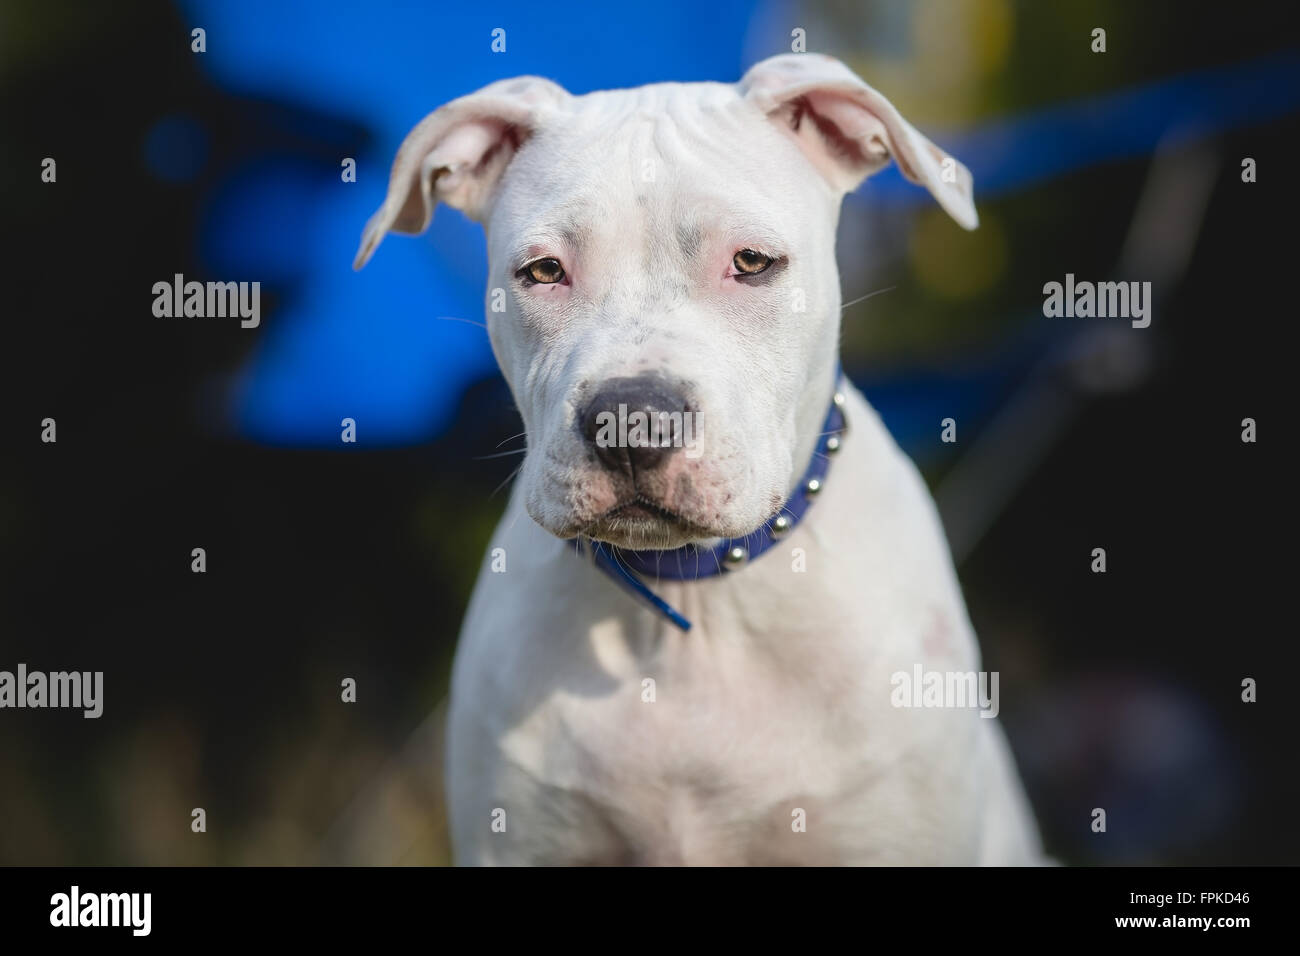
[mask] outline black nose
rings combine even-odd
[[[677,390],[661,376],[637,376],[610,379],[604,382],[582,415],[580,425],[585,441],[607,468],[633,474],[654,469],[666,462],[682,445],[684,416],[690,413],[687,403]]]

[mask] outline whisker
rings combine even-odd
[[[489,496],[490,499],[496,495],[500,490],[511,482],[519,473],[523,466],[522,461],[493,491]]]
[[[527,447],[522,449],[510,450],[502,452],[478,456],[473,456],[472,460],[483,460],[492,459],[524,454],[528,451]]]
[[[521,516],[525,512],[521,510],[516,513],[516,514],[502,536],[503,539],[507,538],[510,532]]]
[[[437,320],[460,322],[473,325],[487,330],[486,324],[482,322],[478,322],[473,320],[459,317],[449,316],[435,316]]]
[[[852,306],[867,300],[885,292],[891,291],[897,288],[896,286],[891,286],[874,291],[842,305],[841,312]]]

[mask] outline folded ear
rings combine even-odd
[[[840,61],[821,54],[782,54],[760,62],[747,72],[738,85],[742,96],[787,130],[819,171],[843,194],[852,191],[868,176],[886,166],[892,157],[908,179],[926,187],[948,214],[967,230],[978,227],[978,216],[973,203],[973,178],[964,165],[947,155],[908,123],[885,97],[865,83]]]
[[[479,220],[486,214],[495,187],[513,156],[551,111],[563,105],[571,96],[554,82],[536,77],[527,76],[495,82],[472,94],[454,100],[425,117],[405,138],[395,158],[385,202],[367,223],[353,267],[360,270],[388,231],[417,235],[426,229],[439,202],[448,204]]]

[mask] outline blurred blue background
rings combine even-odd
[[[262,276],[295,289],[240,379],[233,412],[241,433],[269,443],[333,445],[341,417],[354,416],[372,442],[401,444],[427,440],[446,427],[463,390],[495,367],[484,332],[462,322],[438,321],[443,315],[481,321],[486,271],[481,228],[453,210],[440,210],[425,242],[393,242],[361,276],[347,270],[365,220],[382,201],[391,161],[407,131],[434,107],[503,77],[525,74],[547,75],[575,93],[664,80],[734,80],[744,59],[745,33],[734,26],[749,20],[750,4],[725,2],[692,8],[691,30],[667,9],[648,19],[638,7],[610,5],[575,31],[572,13],[543,12],[523,3],[492,8],[447,4],[333,5],[326,16],[319,3],[226,3],[186,2],[185,19],[208,30],[209,53],[198,61],[215,84],[250,95],[292,102],[317,113],[359,117],[372,128],[355,185],[342,184],[339,169],[276,155],[254,156],[213,191],[201,225],[202,257],[215,274]],[[491,52],[492,30],[506,28],[506,52]],[[324,122],[311,133],[330,137]]]
[[[733,81],[752,63],[788,45],[789,24],[813,24],[813,40],[850,60],[889,59],[895,70],[926,63],[926,48],[964,21],[985,57],[946,82],[976,87],[1007,60],[1012,7],[1000,2],[965,5],[953,19],[927,18],[923,8],[888,2],[869,7],[886,29],[861,38],[834,29],[794,3],[663,6],[649,19],[639,7],[610,7],[575,31],[570,15],[536,17],[527,3],[469,10],[445,3],[323,7],[306,1],[263,4],[189,0],[181,5],[186,22],[207,30],[208,51],[194,61],[214,84],[241,94],[295,104],[304,111],[301,134],[325,142],[340,141],[327,116],[353,117],[373,131],[360,157],[358,183],[342,183],[339,169],[289,153],[261,151],[223,172],[205,200],[200,219],[199,255],[211,274],[255,277],[291,291],[238,378],[230,412],[240,433],[266,443],[334,445],[343,416],[363,421],[368,443],[423,442],[445,430],[463,391],[495,367],[484,333],[447,317],[480,321],[486,273],[480,227],[453,210],[442,209],[422,242],[392,242],[359,277],[339,268],[355,251],[361,226],[382,200],[389,165],[405,133],[434,107],[505,76],[539,73],[575,92],[661,81]],[[1167,146],[1287,115],[1300,101],[1300,55],[1294,51],[1107,90],[1005,116],[951,111],[931,133],[973,170],[981,202],[1021,191],[1090,166],[1148,155],[1163,141]],[[987,412],[1005,378],[1022,372],[1023,352],[954,392],[951,381],[924,381],[928,402],[911,389],[882,394],[880,409],[902,440],[929,429],[934,406],[960,402],[968,417]],[[160,117],[144,147],[158,176],[180,182],[200,175],[211,134],[191,116]],[[849,215],[926,205],[930,198],[890,168],[861,189],[851,202]],[[492,30],[508,26],[505,52],[491,50]]]

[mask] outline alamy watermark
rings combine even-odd
[[[154,284],[152,289],[154,296],[153,315],[160,318],[183,317],[215,318],[238,317],[242,328],[257,328],[260,323],[260,282],[185,282],[183,274],[175,274],[172,282],[160,281]]]
[[[999,712],[999,672],[945,671],[924,671],[920,664],[915,664],[912,672],[898,671],[891,675],[891,705],[898,708],[978,708],[982,718],[996,718]]]
[[[1073,273],[1067,273],[1064,283],[1049,280],[1043,287],[1044,300],[1043,313],[1046,317],[1129,318],[1133,328],[1147,328],[1151,321],[1151,282],[1106,282],[1076,281]]]
[[[56,893],[51,896],[50,925],[54,927],[129,927],[134,936],[148,936],[151,931],[151,892],[105,893],[82,892],[79,886],[71,885],[69,893]]]
[[[660,411],[652,413],[642,410],[628,412],[626,404],[619,404],[617,412],[609,410],[599,412],[596,417],[597,433],[595,437],[596,446],[604,448],[616,447],[623,448],[653,447],[657,448],[680,447],[688,459],[700,458],[701,452],[698,436],[702,425],[702,413],[689,411]]]
[[[0,708],[60,708],[83,709],[83,718],[92,719],[99,718],[103,711],[103,672],[54,672],[28,671],[25,663],[18,663],[15,672],[0,669]]]

